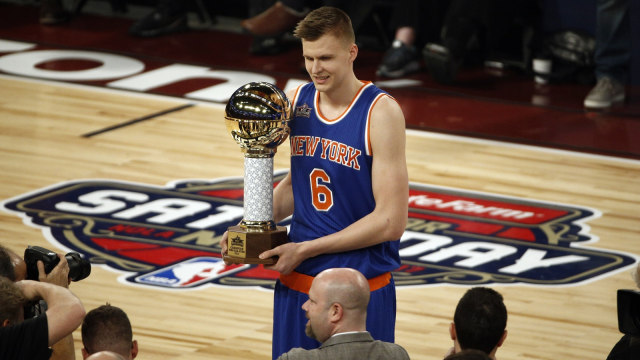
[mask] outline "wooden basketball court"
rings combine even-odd
[[[0,199],[7,199],[61,182],[79,179],[113,179],[161,186],[177,179],[208,179],[243,176],[242,152],[224,129],[223,106],[196,102],[184,109],[119,128],[87,136],[123,122],[188,104],[184,99],[130,93],[6,76],[0,78],[0,169],[3,181]],[[587,221],[589,232],[600,239],[586,247],[640,255],[640,161],[589,155],[412,131],[407,131],[407,158],[411,182],[449,187],[534,200],[583,206],[601,211],[601,217]],[[271,353],[272,292],[266,290],[217,287],[180,291],[170,291],[121,283],[117,279],[121,274],[94,264],[91,276],[70,286],[89,310],[107,302],[124,309],[130,316],[140,348],[139,359],[268,359]],[[636,287],[630,276],[631,265],[617,272],[572,286],[516,285],[494,287],[504,295],[509,314],[507,341],[497,354],[500,359],[603,359],[621,336],[617,329],[616,289]],[[447,330],[457,301],[468,287],[442,284],[438,286],[398,287],[397,342],[406,348],[413,359],[440,360],[451,345]],[[15,214],[2,211],[0,215],[0,238],[3,243],[20,254],[28,244],[53,248],[41,230],[27,225]],[[275,169],[287,169],[289,147],[286,143],[279,150],[275,160]],[[77,358],[81,358],[80,329],[74,333]]]
[[[617,327],[616,290],[636,288],[630,274],[640,255],[640,112],[637,87],[630,87],[626,106],[595,115],[582,110],[582,100],[590,87],[572,84],[536,85],[527,75],[506,73],[490,75],[483,69],[461,73],[462,84],[446,86],[435,83],[428,72],[418,72],[405,79],[388,81],[386,89],[401,103],[407,124],[407,162],[411,187],[432,186],[538,203],[567,205],[593,210],[594,215],[579,224],[565,223],[550,231],[556,234],[584,235],[592,240],[571,244],[571,248],[610,254],[615,263],[612,271],[586,270],[581,280],[561,282],[486,281],[503,295],[509,313],[507,341],[497,354],[498,359],[558,360],[567,359],[603,360],[621,336]],[[81,13],[62,26],[49,27],[38,24],[38,2],[3,1],[0,7],[0,106],[0,203],[69,181],[103,179],[162,187],[179,180],[238,178],[243,175],[243,154],[224,128],[224,102],[192,100],[187,94],[227,80],[221,73],[255,81],[266,76],[282,89],[288,82],[308,79],[300,70],[300,52],[294,48],[272,57],[248,56],[251,39],[245,33],[200,29],[149,39],[132,38],[127,31],[133,20],[105,11],[97,15]],[[271,359],[272,291],[263,288],[213,285],[181,290],[135,284],[122,279],[130,274],[105,265],[93,264],[90,277],[70,285],[88,310],[108,302],[125,310],[130,316],[142,360]],[[455,281],[457,274],[444,274],[425,285],[398,285],[396,342],[406,348],[413,360],[441,360],[452,344],[447,331],[458,299],[474,283]],[[0,210],[0,243],[21,254],[28,245],[38,245],[63,253],[69,251],[44,228],[33,225],[33,218],[5,209]],[[129,64],[143,64],[141,70],[100,79],[40,80],[35,71],[56,75],[99,67],[101,59],[116,54],[127,58]],[[356,63],[359,78],[383,83],[374,73],[383,53],[362,48]],[[41,50],[67,53],[79,50],[91,52],[90,60],[35,61]],[[175,65],[202,76],[166,85],[161,81]],[[289,147],[285,142],[275,157],[275,170],[287,170]],[[155,88],[122,90],[137,80],[138,86],[154,72]],[[74,332],[77,359],[82,359],[80,328]],[[618,260],[624,254],[626,261],[622,266]],[[396,272],[396,280],[408,274]],[[496,275],[476,272],[479,277]],[[30,73],[14,75],[27,68]]]

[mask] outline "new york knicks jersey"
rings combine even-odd
[[[294,199],[294,209],[289,236],[291,241],[300,242],[315,239],[341,230],[373,211],[375,207],[371,178],[372,153],[369,138],[369,123],[371,111],[377,100],[388,95],[370,82],[365,82],[344,113],[335,119],[327,119],[319,111],[319,95],[313,83],[308,83],[298,88],[293,101],[293,118],[290,122],[291,166],[291,176]],[[394,270],[399,266],[398,241],[388,241],[374,246],[336,254],[325,254],[305,260],[295,271],[314,276],[324,269],[336,267],[348,267],[356,269],[369,278]]]

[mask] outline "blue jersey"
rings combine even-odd
[[[291,167],[291,176],[294,201],[294,210],[289,235],[291,241],[296,242],[311,240],[340,231],[373,211],[375,206],[371,180],[372,155],[369,136],[369,124],[371,111],[377,100],[389,95],[369,82],[365,82],[343,114],[334,119],[328,119],[319,112],[319,95],[313,83],[308,83],[298,88],[293,101],[294,118],[290,121]],[[398,252],[399,241],[389,241],[369,247],[341,253],[326,254],[305,260],[295,271],[312,276],[327,268],[346,267],[357,269],[368,279],[396,269],[401,265]]]

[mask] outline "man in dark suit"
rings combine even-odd
[[[366,317],[370,294],[369,284],[365,277],[357,270],[348,268],[325,269],[314,278],[309,293],[309,299],[302,306],[308,319],[305,331],[306,335],[317,340],[322,343],[319,348],[310,350],[295,348],[281,355],[278,359],[286,360],[303,359],[410,359],[405,349],[396,344],[375,340],[371,336],[366,330]]]

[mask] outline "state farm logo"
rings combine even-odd
[[[225,265],[220,258],[219,238],[229,226],[236,225],[243,215],[243,181],[241,177],[215,180],[186,180],[173,182],[163,187],[109,180],[93,180],[65,182],[2,202],[4,209],[22,216],[27,223],[40,228],[53,245],[79,251],[95,265],[102,265],[124,274],[119,279],[125,283],[172,289],[181,289],[212,285],[273,287],[278,274],[259,265]],[[471,285],[500,284],[566,285],[588,281],[619,271],[637,262],[634,255],[586,248],[583,244],[596,241],[585,222],[601,214],[596,210],[411,183],[408,225],[400,241],[401,266],[394,272],[395,284],[402,286],[449,284]],[[274,178],[278,181],[285,175],[279,171]]]

